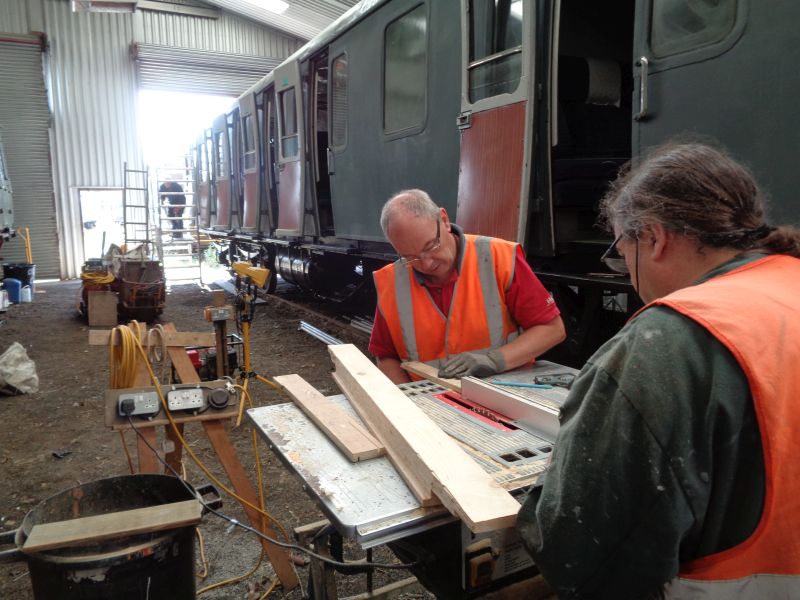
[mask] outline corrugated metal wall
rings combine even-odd
[[[137,131],[137,86],[135,66],[130,55],[131,42],[136,42],[282,59],[302,45],[301,40],[224,12],[215,20],[153,12],[131,14],[72,13],[69,0],[0,0],[0,32],[8,28],[10,33],[26,33],[31,29],[45,30],[50,49],[45,58],[47,84],[52,114],[51,140],[58,238],[60,276],[67,278],[77,277],[84,259],[78,189],[86,187],[120,187],[123,183],[123,166],[126,161],[133,168],[142,166],[141,147]],[[25,185],[25,181],[12,183],[16,189]],[[37,209],[52,213],[52,206]]]
[[[27,0],[0,0],[0,32],[4,33],[21,34],[27,34],[30,30],[27,14],[26,7]]]
[[[84,259],[78,187],[121,187],[123,183],[123,166],[126,161],[134,168],[141,168],[142,160],[137,131],[135,70],[129,55],[129,45],[133,37],[133,16],[129,14],[87,13],[71,13],[69,1],[45,0],[45,21],[49,47],[47,62],[53,123],[54,180],[58,205],[62,277],[71,278],[78,276]]]
[[[145,89],[160,89],[183,92],[192,91],[217,95],[237,96],[250,87],[303,44],[300,40],[224,12],[220,13],[220,19],[207,19],[155,12],[142,12],[141,34],[137,35],[136,58],[140,86]]]
[[[17,228],[29,228],[32,241],[32,255],[37,268],[37,278],[50,278],[59,276],[58,244],[50,163],[49,114],[42,70],[42,55],[38,38],[21,43],[0,40],[0,125],[13,193],[14,223]],[[25,246],[21,236],[4,244],[2,252],[6,263],[26,263]]]
[[[148,44],[214,51],[254,56],[286,58],[303,44],[301,40],[223,11],[219,19],[207,19],[188,16],[146,11],[141,13],[141,31],[137,30],[137,42]]]

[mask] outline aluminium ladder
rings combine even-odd
[[[123,218],[124,242],[129,250],[139,245],[148,245],[150,241],[149,202],[148,191],[149,174],[147,169],[131,169],[125,161],[124,167],[123,190]]]
[[[156,230],[156,244],[159,257],[163,265],[168,281],[196,281],[202,284],[202,256],[200,240],[198,234],[196,205],[194,199],[195,187],[191,159],[189,155],[181,157],[182,166],[160,166],[155,169],[155,192],[158,202],[153,204],[154,222],[158,223]],[[180,185],[183,191],[161,192],[161,186],[169,180]],[[183,215],[173,217],[169,213],[169,207],[183,207]],[[170,203],[169,196],[183,195],[186,202],[179,204]],[[181,223],[179,229],[172,228],[176,221]]]

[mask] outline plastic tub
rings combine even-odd
[[[21,302],[21,284],[20,280],[13,278],[4,278],[3,281],[3,287],[8,293],[9,302],[15,304]]]
[[[3,265],[3,273],[5,278],[11,278],[19,280],[21,283],[21,287],[30,286],[32,294],[35,290],[35,271],[36,265],[29,263],[11,263]]]

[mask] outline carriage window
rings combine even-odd
[[[253,170],[256,166],[256,156],[255,139],[253,127],[253,119],[251,114],[244,117],[243,131],[244,153],[244,167],[246,171]]]
[[[736,19],[737,0],[652,0],[652,17],[650,34],[652,50],[656,56],[668,56],[718,42],[724,39],[733,29]]]
[[[281,119],[281,155],[284,159],[297,157],[299,140],[297,124],[297,119],[294,87],[280,93]]]
[[[421,126],[425,121],[427,74],[427,18],[425,5],[421,5],[388,25],[385,32],[384,65],[384,131],[390,133]]]
[[[198,159],[199,165],[199,178],[202,183],[208,180],[208,163],[206,151],[206,145],[205,140],[202,144],[198,144],[196,151],[196,155]]]
[[[203,159],[206,165],[206,175],[204,181],[210,181],[212,178],[212,166],[209,162],[213,156],[213,143],[210,137],[206,139],[205,148],[203,152]]]
[[[223,177],[227,176],[227,170],[225,167],[225,154],[223,148],[222,132],[215,132],[215,143],[217,151],[216,160],[216,171],[217,177]]]
[[[500,94],[513,92],[517,89],[521,75],[522,49],[522,26],[523,4],[522,0],[470,0],[470,40],[468,72],[469,76],[469,97],[472,102]]]
[[[331,148],[340,148],[346,145],[347,137],[347,85],[348,81],[347,56],[343,54],[335,58],[332,62],[332,66],[331,115],[331,120],[332,124],[331,131]]]

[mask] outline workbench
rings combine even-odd
[[[354,463],[347,459],[324,433],[294,404],[290,402],[251,409],[246,412],[257,430],[284,464],[301,478],[305,489],[342,536],[353,540],[365,549],[409,538],[455,522],[455,518],[443,506],[422,507],[387,457],[380,457]],[[429,416],[506,489],[521,498],[547,466],[555,437],[552,430],[524,428],[514,419],[498,419],[496,412],[462,405],[458,394],[425,380],[399,385],[405,394]],[[541,388],[515,387],[492,384],[496,381],[530,384],[538,376],[559,373],[578,373],[573,369],[546,361],[539,361],[533,365],[484,379],[480,387],[500,390],[507,399],[535,404],[557,421],[557,414],[569,391],[563,387]],[[493,575],[501,576],[530,567],[532,563],[513,530],[504,530],[476,536],[462,527],[462,548],[468,548],[481,538],[490,539],[493,547],[502,549],[493,564]],[[360,420],[345,396],[340,394],[329,398],[356,419]]]

